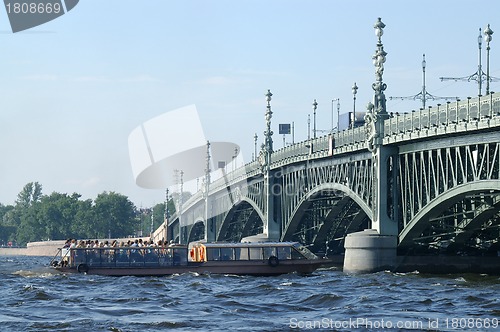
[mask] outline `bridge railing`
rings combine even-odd
[[[449,102],[443,105],[441,104],[409,113],[400,114],[396,113],[391,115],[389,119],[385,120],[384,127],[384,131],[385,137],[401,134],[414,131],[429,129],[437,127],[489,119],[500,116],[500,93],[492,93],[492,94],[472,99],[470,97],[463,101]]]
[[[272,164],[274,168],[286,164],[302,161],[307,159],[322,158],[329,155],[329,154],[334,155],[344,148],[350,146],[353,150],[365,147],[366,136],[364,127],[358,127],[353,129],[349,129],[339,132],[323,136],[313,139],[295,144],[275,151],[272,156]]]
[[[347,146],[354,146],[360,143],[363,145],[357,148],[364,148],[365,136],[364,126],[359,128],[350,129],[340,132],[315,138],[307,141],[299,142],[277,150],[273,152],[271,159],[271,167],[275,168],[294,163],[317,158],[323,158],[329,155],[330,152],[334,154],[341,149]],[[210,193],[215,192],[233,185],[241,181],[260,174],[261,170],[261,165],[257,159],[244,165],[226,174],[214,181],[210,185]],[[202,198],[201,190],[191,196],[182,206],[187,208]]]

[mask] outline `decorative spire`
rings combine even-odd
[[[376,82],[372,84],[372,87],[375,92],[374,103],[375,110],[374,108],[375,113],[379,114],[383,114],[387,113],[386,108],[386,101],[385,96],[383,91],[388,87],[383,81],[384,64],[386,60],[386,56],[387,54],[384,50],[381,38],[383,34],[383,28],[385,28],[385,24],[381,20],[379,17],[374,26],[375,32],[378,39],[377,46],[375,53],[372,57],[375,70]]]
[[[384,51],[381,39],[385,25],[379,17],[374,26],[375,32],[378,39],[376,52],[372,57],[375,68],[375,74],[376,80],[372,85],[374,92],[373,103],[368,103],[365,118],[365,128],[367,147],[370,152],[375,153],[376,147],[382,143],[383,132],[384,128],[383,124],[383,120],[387,118],[388,114],[386,108],[386,99],[383,91],[388,87],[383,81],[384,64],[386,60],[387,53]]]
[[[313,138],[316,139],[316,131],[317,133],[316,126],[316,112],[318,103],[317,102],[315,98],[312,105],[313,107]]]
[[[484,31],[484,37],[487,44],[487,65],[486,84],[486,94],[487,96],[490,92],[490,83],[489,85],[491,78],[490,79],[489,63],[490,43],[492,39],[492,34],[494,33],[490,28],[490,24],[488,24],[486,29]]]
[[[271,155],[273,152],[273,132],[271,129],[271,118],[273,117],[273,113],[271,110],[271,98],[273,95],[270,90],[267,90],[266,97],[267,106],[266,111],[265,120],[266,118],[266,129],[264,132],[264,142],[260,147],[259,160],[262,172],[268,171],[270,169],[271,159]]]
[[[272,153],[273,151],[273,143],[272,138],[273,132],[271,129],[271,122],[273,111],[272,113],[270,101],[271,103],[271,100],[272,94],[269,89],[266,95],[266,97],[267,107],[265,116],[266,124],[266,131],[264,132],[265,142],[265,148],[267,152]]]
[[[169,222],[168,221],[170,217],[168,208],[169,194],[169,190],[170,189],[166,188],[165,195],[165,208],[164,215],[165,221]]]
[[[205,184],[202,190],[204,191],[204,194],[207,198],[208,196],[208,191],[211,179],[210,178],[211,169],[210,164],[211,163],[210,148],[211,143],[207,140],[206,147],[206,159],[205,178]]]
[[[273,113],[271,109],[271,98],[273,94],[268,90],[266,97],[267,107],[265,115],[266,125],[266,129],[264,132],[264,142],[261,147],[261,153],[259,158],[263,171],[270,167],[271,155],[273,151],[273,142],[272,138],[273,132],[271,129],[271,121]]]

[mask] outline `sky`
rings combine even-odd
[[[164,201],[165,194],[163,189],[144,189],[135,184],[128,152],[128,136],[140,124],[164,113],[192,104],[196,105],[207,140],[233,142],[241,147],[240,163],[251,161],[256,132],[260,146],[265,128],[266,92],[271,89],[275,149],[283,147],[283,137],[277,134],[279,123],[294,123],[296,142],[308,138],[307,119],[312,112],[312,102],[317,99],[317,129],[326,132],[332,128],[332,104],[336,124],[337,97],[341,114],[352,110],[354,103],[351,87],[355,81],[359,88],[356,97],[356,110],[363,110],[373,96],[371,85],[375,79],[372,57],[377,46],[373,26],[379,16],[386,25],[382,39],[387,56],[383,81],[387,84],[386,96],[414,96],[422,90],[422,53],[426,55],[426,88],[434,96],[478,96],[477,84],[469,82],[440,81],[439,76],[462,77],[472,75],[478,68],[478,29],[490,24],[493,31],[500,28],[500,1],[481,4],[476,1],[452,0],[431,1],[275,0],[232,1],[214,0],[81,0],[75,8],[57,19],[23,32],[12,33],[5,9],[0,9],[0,150],[0,204],[13,204],[26,183],[37,181],[43,186],[43,193],[80,193],[83,199],[94,199],[105,190],[127,195],[137,207],[149,207]],[[421,100],[387,100],[388,112],[407,112],[421,107]],[[491,44],[490,75],[500,77],[500,43],[494,33]],[[486,71],[486,46],[483,41],[483,70]],[[498,91],[500,82],[491,82],[490,91]],[[427,101],[429,106],[446,101]]]

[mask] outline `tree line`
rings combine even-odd
[[[29,242],[48,240],[60,240],[68,238],[86,239],[119,238],[134,236],[149,236],[152,226],[155,231],[164,221],[165,209],[165,203],[160,203],[151,208],[138,208],[125,196],[118,193],[105,191],[97,196],[94,200],[90,199],[82,200],[80,194],[74,193],[72,195],[54,192],[46,196],[42,192],[42,185],[36,181],[26,184],[18,195],[14,205],[4,205],[0,203],[0,245],[6,245],[10,242],[22,246]],[[175,211],[174,203],[171,198],[168,203],[168,212],[172,215]]]

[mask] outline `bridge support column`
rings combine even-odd
[[[395,152],[383,145],[384,129],[384,122],[389,116],[386,109],[386,101],[384,93],[386,86],[382,79],[387,53],[384,50],[381,38],[385,25],[379,17],[374,26],[376,34],[378,38],[377,49],[373,57],[375,67],[376,81],[372,86],[374,93],[373,103],[369,103],[365,117],[365,124],[367,148],[372,154],[372,229],[346,235],[345,243],[344,272],[349,273],[368,273],[393,268],[396,264],[397,241],[398,229],[397,224],[391,217],[395,218],[396,212],[394,201],[397,194],[389,188],[395,188],[395,158],[389,158]]]
[[[263,233],[267,235],[267,239],[270,241],[280,241],[280,227],[275,217],[275,210],[276,208],[274,203],[275,199],[274,193],[272,191],[273,186],[274,182],[274,176],[272,172],[269,172],[269,174],[266,174],[264,179],[265,187],[266,207],[266,211],[264,223],[263,228]]]
[[[205,233],[204,240],[207,242],[214,242],[216,241],[215,228],[215,222],[214,218],[207,218],[205,222]]]
[[[373,183],[372,224],[372,228],[359,232],[348,234],[345,240],[344,272],[349,273],[368,273],[391,269],[396,265],[396,260],[398,227],[397,223],[394,219],[397,213],[397,209],[394,203],[396,194],[394,191],[396,180],[395,173],[391,170],[395,169],[394,165],[390,165],[390,156],[397,152],[387,147],[379,146],[374,153],[373,159],[374,165]],[[393,188],[391,195],[389,188]],[[392,200],[393,204],[389,204]]]
[[[368,229],[364,231],[348,234],[345,241],[344,273],[354,274],[357,273],[368,273],[392,269],[396,262],[396,256],[397,236],[381,235],[374,229]]]

